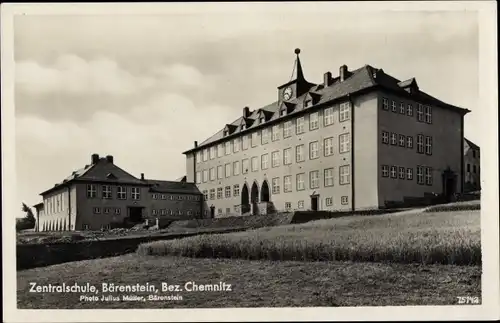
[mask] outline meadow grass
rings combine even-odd
[[[199,258],[235,258],[251,260],[262,260],[329,261],[333,260],[405,263],[466,265],[479,265],[481,261],[480,230],[480,213],[476,211],[458,212],[421,213],[400,215],[358,216],[315,221],[303,224],[263,228],[244,232],[198,236],[166,241],[158,241],[140,245],[137,251],[140,255],[166,255]]]

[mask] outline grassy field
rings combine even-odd
[[[178,257],[159,257],[130,254],[125,256],[68,263],[41,268],[17,271],[17,308],[54,309],[115,308],[208,308],[243,307],[354,306],[415,305],[457,305],[456,296],[481,296],[481,270],[480,266],[465,266],[334,262],[251,261],[236,259],[197,259]],[[164,282],[183,285],[187,281],[195,281],[199,284],[225,282],[232,285],[232,291],[220,292],[159,292],[158,295],[181,295],[183,300],[135,302],[131,301],[109,302],[84,302],[79,300],[80,294],[46,293],[29,293],[29,283],[46,284],[57,284],[90,283],[98,287],[104,282],[119,284],[153,283],[158,287]],[[139,295],[147,295],[151,293],[135,293]]]
[[[148,243],[139,246],[138,253],[142,255],[163,255],[211,258],[235,258],[253,260],[292,260],[329,261],[333,260],[401,263],[468,265],[479,265],[481,261],[480,230],[480,211],[475,211],[419,213],[414,214],[346,217],[334,219],[314,221],[305,224],[263,228],[244,232],[198,236],[181,239]]]

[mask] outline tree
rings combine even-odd
[[[16,230],[19,231],[34,228],[36,223],[36,219],[30,207],[28,207],[23,201],[22,206],[22,211],[26,213],[25,217],[16,221]]]

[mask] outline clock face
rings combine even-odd
[[[292,95],[292,89],[293,88],[289,87],[285,89],[283,93],[283,98],[286,100],[290,99]]]

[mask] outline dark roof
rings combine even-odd
[[[147,178],[146,182],[151,186],[150,191],[160,193],[177,193],[198,194],[202,194],[198,189],[194,183],[174,181],[152,180],[148,179]]]
[[[473,149],[478,150],[481,148],[475,144],[471,141],[466,138],[464,138],[464,141]]]
[[[38,209],[43,208],[44,204],[43,202],[40,202],[32,206],[36,209]]]
[[[90,182],[107,182],[115,184],[122,184],[145,185],[145,182],[135,177],[114,164],[115,163],[109,161],[105,158],[101,158],[94,164],[85,166],[73,172],[61,182],[56,184],[51,188],[39,194],[43,195],[52,191],[73,183],[77,181]]]
[[[386,90],[402,96],[410,97],[414,100],[424,103],[431,104],[456,111],[465,115],[469,110],[460,108],[441,101],[420,90],[409,93],[404,89],[411,85],[418,87],[414,78],[405,81],[401,81],[387,74],[381,69],[374,68],[368,64],[358,69],[348,72],[348,77],[341,83],[339,77],[332,78],[330,85],[326,87],[322,84],[311,84],[309,92],[288,101],[288,102],[296,105],[291,114],[297,113],[306,109],[313,108],[331,101],[339,100],[348,96],[367,91],[376,90]],[[235,126],[229,136],[249,131],[254,128],[259,126],[258,117],[259,111],[263,110],[267,114],[272,114],[267,122],[283,118],[279,113],[282,106],[277,101],[258,109],[252,111],[246,120],[247,126],[247,130],[242,130],[239,126],[243,120],[243,116],[230,123]],[[224,138],[225,127],[204,141],[196,147],[184,152],[187,153],[205,148],[220,141]],[[308,93],[318,98],[318,99],[312,107],[304,108],[304,100]],[[248,119],[257,121],[252,123],[248,122]]]

